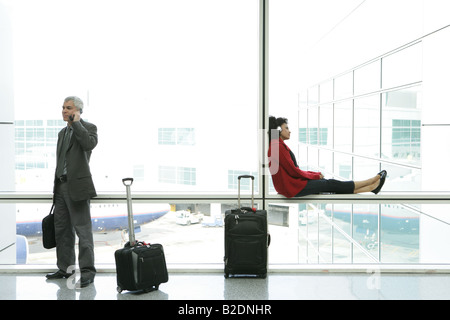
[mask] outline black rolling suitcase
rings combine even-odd
[[[115,251],[115,255],[117,279],[117,290],[120,294],[124,290],[134,291],[141,290],[147,292],[159,289],[159,285],[168,281],[168,275],[163,248],[162,244],[148,244],[141,242],[135,240],[134,229],[134,223],[131,200],[130,189],[133,179],[131,178],[126,178],[122,180],[127,190],[128,222],[129,230],[129,241],[125,244],[124,248]]]
[[[236,276],[253,276],[265,278],[267,274],[268,252],[268,247],[270,243],[270,235],[268,234],[267,215],[267,210],[254,210],[254,177],[248,175],[238,176],[238,209],[228,210],[225,213],[225,247],[224,266],[225,279],[231,275]],[[240,202],[240,182],[241,178],[252,178],[252,207],[241,207]]]

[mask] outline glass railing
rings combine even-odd
[[[265,199],[271,240],[269,248],[269,265],[278,268],[311,265],[403,264],[407,265],[450,264],[450,254],[446,245],[450,240],[450,199],[448,195],[431,194],[427,196],[371,196],[345,195],[314,196],[292,200],[275,197]],[[237,207],[236,200],[229,198],[213,198],[200,197],[190,200],[186,198],[150,200],[144,197],[134,200],[133,208],[137,240],[163,244],[168,265],[174,266],[183,264],[194,268],[203,264],[215,265],[219,269],[223,265],[224,245],[224,214],[226,210]],[[42,245],[41,221],[51,208],[51,198],[44,196],[10,197],[0,199],[1,215],[15,213],[16,219],[15,241],[2,247],[1,251],[8,251],[15,247],[15,259],[1,259],[0,265],[56,265],[55,249],[44,249]],[[122,197],[102,195],[91,202],[91,212],[94,236],[96,263],[99,267],[114,264],[114,252],[128,241],[127,213],[126,202]],[[254,202],[261,209],[263,201],[258,199]]]
[[[448,194],[423,194],[384,195],[376,196],[344,195],[312,196],[305,199],[288,200],[290,202],[276,202],[278,206],[287,206],[298,218],[297,224],[291,219],[290,234],[297,234],[295,249],[291,250],[291,255],[296,255],[295,263],[306,265],[311,264],[338,264],[413,265],[450,264],[450,254],[446,245],[450,239],[450,205]],[[270,203],[269,210],[271,206],[276,203]]]

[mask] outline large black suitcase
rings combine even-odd
[[[224,268],[225,278],[232,276],[253,276],[265,278],[267,274],[268,252],[268,247],[270,243],[270,236],[268,232],[267,217],[267,210],[256,210],[254,207],[254,177],[248,175],[238,176],[238,209],[228,210],[225,213],[225,217],[224,221],[225,225],[225,245]],[[240,202],[240,182],[241,178],[252,178],[252,207],[241,207]]]
[[[135,240],[134,229],[134,225],[131,200],[130,189],[133,179],[131,178],[124,178],[123,182],[127,189],[127,193],[129,240],[123,248],[115,251],[116,270],[117,280],[117,290],[120,294],[124,290],[134,291],[141,290],[147,292],[159,289],[159,285],[168,281],[168,275],[163,247],[161,244],[149,244]]]

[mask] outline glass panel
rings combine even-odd
[[[308,204],[299,204],[299,252],[300,262],[313,263],[376,263],[402,263],[406,264],[427,263],[448,263],[450,256],[446,248],[449,239],[450,219],[447,214],[450,209],[450,205],[428,204],[417,205],[399,204]]]
[[[313,145],[317,145],[319,142],[319,112],[319,107],[310,107],[308,110],[308,140],[309,144]]]
[[[380,89],[381,85],[381,59],[371,63],[367,65],[357,69],[354,72],[354,77],[355,95],[359,95],[374,92]]]
[[[450,189],[448,170],[442,170],[443,168],[447,168],[450,157],[450,145],[447,138],[450,137],[450,125],[441,126],[440,124],[436,126],[421,126],[421,151],[424,160],[422,166],[423,170],[422,185],[422,190],[435,192],[440,191],[448,192]],[[434,116],[439,117],[439,112]]]
[[[318,149],[314,147],[310,147],[309,149],[308,147],[308,159],[307,164],[308,170],[313,171],[317,171],[317,170],[319,167],[319,151]]]
[[[354,157],[354,161],[353,174],[354,180],[358,181],[359,180],[365,180],[374,177],[380,170],[380,166],[379,161],[364,158]],[[383,186],[383,191],[385,191],[384,187]],[[382,169],[385,169],[384,165]],[[390,175],[389,178],[387,179],[390,179]]]
[[[378,251],[379,240],[378,237],[378,209],[379,205],[375,204],[355,204],[353,210],[353,237],[357,243],[361,245],[367,252],[366,254],[360,250],[355,250],[353,263],[368,263],[373,262],[367,254],[367,253],[377,259],[379,258]]]
[[[326,206],[327,210],[332,211],[333,223],[335,223],[338,228],[335,228],[333,235],[333,263],[351,263],[352,259],[351,255],[352,251],[352,246],[350,242],[343,234],[351,235],[352,208],[352,206],[348,204],[330,204]]]
[[[319,102],[319,86],[315,86],[308,89],[308,106],[313,106],[318,104]]]
[[[380,95],[371,96],[357,99],[354,100],[354,153],[371,157],[379,158],[380,148]]]
[[[327,205],[327,209],[332,210],[333,212],[333,222],[344,232],[350,235],[351,231],[352,212],[352,208],[351,204],[334,204],[332,205]]]
[[[335,95],[334,100],[339,100],[349,98],[353,96],[353,72],[351,72],[334,79],[335,81]]]
[[[298,235],[297,239],[298,247],[298,259],[299,263],[308,263],[308,240],[307,231],[308,225],[307,214],[308,216],[307,204],[301,202],[298,206]]]
[[[403,205],[391,204],[381,205],[381,263],[418,263],[420,260],[419,246],[421,233],[420,230],[420,215],[416,212],[407,208]]]
[[[401,192],[418,191],[422,191],[422,170],[399,165],[382,164],[382,169],[384,169],[388,172],[388,176],[385,183],[383,187],[383,191],[396,191]]]
[[[420,249],[420,253],[412,250],[412,255],[419,256],[421,263],[443,263],[448,264],[450,260],[450,253],[448,249],[448,244],[450,240],[450,217],[448,213],[450,212],[450,204],[422,204],[420,207],[420,211],[424,213],[420,215],[420,225],[418,225],[417,220],[410,222],[411,226],[408,229],[410,234],[418,233],[417,228],[420,228],[420,247],[415,250]]]
[[[12,203],[0,203],[0,207],[1,221],[0,230],[1,234],[0,239],[0,264],[10,264],[21,263],[25,260],[27,256],[15,254],[22,248],[26,248],[26,242],[22,241],[24,240],[20,235],[16,234],[15,228],[16,212],[16,204]],[[42,248],[42,241],[41,246]]]
[[[333,80],[330,80],[320,84],[320,102],[321,104],[325,103],[329,103],[333,101]]]
[[[301,107],[299,110],[299,143],[308,143],[307,138],[308,118],[308,108],[306,107]],[[291,127],[291,131],[293,132],[293,130]]]
[[[331,221],[331,212],[327,211],[325,204],[318,204],[317,208],[319,212],[318,218],[319,234],[318,240],[319,250],[319,263],[333,263],[333,227],[329,222]]]
[[[332,174],[333,172],[333,152],[328,150],[319,150],[319,171],[326,176],[328,176],[327,172],[328,173]]]
[[[302,127],[304,128],[299,128],[299,142],[302,143],[306,144],[308,140],[307,137],[307,131],[308,131],[306,127]]]
[[[303,170],[307,170],[308,160],[308,153],[309,149],[307,146],[301,145],[299,147],[299,153],[297,161],[298,163],[299,168]]]
[[[333,249],[333,263],[339,264],[339,263],[343,264],[346,263],[348,264],[352,262],[352,246],[350,242],[348,240],[342,233],[338,232],[334,232],[333,237],[334,248]]]
[[[123,192],[122,178],[133,174],[136,167],[145,168],[144,175],[133,186],[133,191],[152,192],[183,192],[188,184],[192,192],[228,192],[228,170],[258,172],[258,121],[248,121],[237,130],[230,130],[230,123],[236,124],[236,114],[241,119],[256,119],[258,103],[258,17],[259,1],[176,0],[160,1],[118,1],[72,1],[50,2],[20,1],[13,4],[15,56],[14,63],[15,116],[17,125],[16,190],[52,192],[57,134],[66,124],[60,120],[63,100],[67,95],[78,95],[84,102],[83,119],[95,124],[98,129],[98,144],[92,153],[91,168],[97,192]],[[179,183],[166,183],[167,178],[161,177],[161,167],[174,167]],[[83,21],[83,25],[66,23],[67,12],[71,12]],[[68,39],[77,45],[61,54],[61,47],[66,43],[54,39]],[[211,162],[211,154],[232,154],[245,155],[245,157],[218,157]],[[30,96],[34,97],[33,109],[40,112],[30,112]],[[125,6],[133,7],[124,15]],[[215,172],[215,179],[211,179],[210,172]],[[30,45],[40,49],[30,51]],[[108,15],[103,13],[108,6]]]
[[[422,57],[423,53],[422,42],[414,45],[400,51],[392,54],[382,59],[383,88],[390,88],[398,86],[405,85],[420,81],[422,80],[422,75],[423,59]]]
[[[352,101],[348,101],[344,102],[335,104],[334,121],[334,142],[336,150],[348,152],[352,152],[353,137],[352,136],[353,118]]]
[[[320,263],[319,252],[319,210],[316,204],[308,204],[307,208],[307,212],[305,214],[307,217],[307,224],[308,228],[307,229],[308,251],[307,250],[308,256],[308,263]]]
[[[384,93],[382,97],[382,154],[383,158],[406,164],[421,165],[421,117],[422,111],[421,86]]]
[[[331,104],[320,105],[319,112],[319,146],[325,146],[328,148],[333,148],[333,105]]]
[[[352,167],[353,160],[352,156],[335,152],[334,155],[334,174],[339,177],[347,180],[351,180],[353,175],[352,174]]]
[[[302,229],[301,222],[298,217],[301,205],[292,203],[272,203],[268,205],[268,212],[269,230],[272,240],[269,247],[269,263],[274,264],[289,263],[287,264],[299,263],[303,258],[303,262],[305,262],[305,257],[301,258],[299,256],[300,252],[304,255],[304,251],[299,250],[299,246],[304,246],[305,242],[299,238],[305,239],[299,235],[306,230]]]

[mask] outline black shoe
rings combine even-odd
[[[64,271],[59,270],[53,273],[50,273],[46,275],[46,278],[50,280],[56,279],[69,278],[73,273],[72,274],[63,272]]]
[[[94,279],[92,278],[79,278],[81,279],[77,282],[76,287],[79,288],[83,288],[89,286],[89,284],[93,283],[94,281]]]
[[[378,194],[382,188],[385,182],[385,180],[387,176],[387,172],[386,170],[382,170],[378,175],[380,175],[380,182],[378,187],[372,191],[374,194]]]

